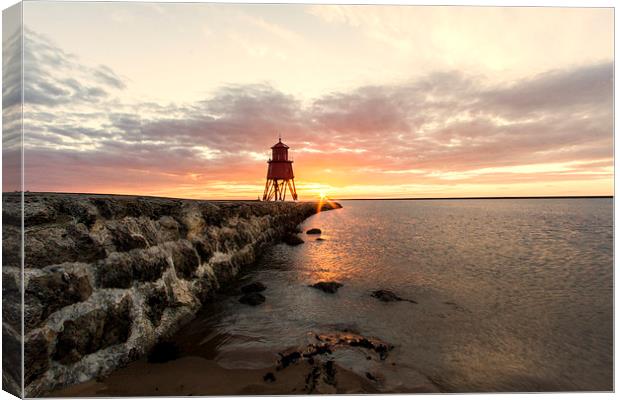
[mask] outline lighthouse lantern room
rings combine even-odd
[[[286,198],[286,192],[289,191],[293,200],[297,201],[297,195],[294,181],[294,177],[292,165],[293,161],[288,159],[288,146],[282,142],[280,137],[278,143],[271,147],[272,151],[272,156],[268,163],[267,179],[263,196],[263,201],[284,201]]]

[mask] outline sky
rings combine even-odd
[[[294,160],[295,180],[301,199],[312,199],[321,192],[335,198],[603,195],[613,194],[613,10],[608,8],[556,8],[323,5],[35,2],[24,2],[24,145],[26,190],[134,194],[195,198],[258,198],[264,188],[269,150],[281,134]],[[18,106],[15,84],[3,92],[5,110]],[[5,36],[5,50],[20,43]],[[10,71],[10,59],[3,68]]]

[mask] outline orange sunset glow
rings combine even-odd
[[[65,3],[61,13],[54,3],[34,2],[23,5],[32,27],[24,27],[24,124],[25,190],[35,191],[113,193],[208,199],[255,199],[263,194],[270,148],[280,135],[290,149],[299,199],[340,198],[603,195],[613,194],[613,34],[612,9],[369,6],[104,3]],[[5,130],[10,129],[11,112],[17,115],[19,103],[5,103]],[[5,179],[4,190],[14,190],[15,182]]]

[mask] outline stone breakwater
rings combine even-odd
[[[24,336],[25,396],[43,395],[56,388],[81,382],[104,375],[142,356],[160,340],[168,337],[192,319],[201,306],[226,282],[234,278],[243,266],[253,263],[265,247],[290,235],[302,221],[317,212],[317,203],[272,203],[252,201],[203,201],[127,196],[26,193],[24,207]],[[3,194],[3,336],[5,345],[14,350],[20,348],[20,319],[20,194]],[[17,388],[19,358],[13,360],[5,354],[3,382],[5,388]],[[341,207],[324,204],[322,210]]]

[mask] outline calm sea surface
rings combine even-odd
[[[613,348],[613,201],[609,199],[540,199],[534,200],[350,201],[342,201],[343,209],[321,213],[308,219],[302,228],[322,228],[324,241],[315,241],[316,236],[301,235],[307,243],[296,247],[280,244],[269,250],[244,278],[242,284],[258,279],[267,285],[266,302],[258,307],[241,306],[235,297],[224,297],[208,308],[183,332],[195,341],[194,351],[216,359],[224,367],[248,368],[273,366],[278,351],[304,343],[307,334],[349,328],[396,345],[385,366],[366,365],[352,355],[340,355],[340,363],[360,372],[371,369],[385,376],[386,389],[395,390],[427,376],[446,391],[612,390]],[[376,289],[388,289],[419,303],[383,303],[369,296]],[[333,296],[306,286],[321,280],[337,280],[345,285]]]

